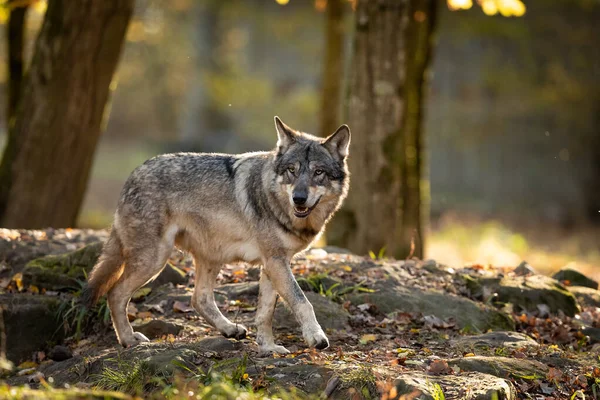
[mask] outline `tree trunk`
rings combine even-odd
[[[423,253],[424,201],[429,196],[422,196],[429,186],[421,184],[423,172],[422,152],[423,142],[421,129],[424,77],[430,56],[432,33],[436,0],[383,0],[377,1],[359,0],[356,11],[354,49],[348,101],[347,120],[353,134],[349,162],[351,174],[351,187],[348,199],[334,222],[328,237],[329,242],[348,248],[354,252],[364,254],[371,250],[377,253],[384,248],[386,255],[402,258],[409,256],[421,257]]]
[[[95,149],[102,127],[104,109],[109,95],[109,88],[121,51],[127,26],[132,14],[134,0],[50,0],[43,24],[36,42],[33,59],[23,85],[22,94],[10,135],[14,139],[5,150],[0,169],[0,221],[2,226],[23,228],[62,227],[73,226],[83,199]]]
[[[326,137],[335,131],[339,126],[340,122],[341,102],[340,103],[344,60],[343,56],[344,36],[344,7],[343,0],[327,0],[325,59],[323,68],[321,102],[320,137]]]
[[[25,39],[25,24],[27,11],[29,6],[27,3],[23,5],[17,5],[13,8],[11,3],[16,3],[12,1],[8,3],[10,9],[7,25],[8,70],[9,76],[7,110],[7,121],[9,126],[15,114],[20,95],[20,90],[23,78],[24,66],[24,56],[23,58]]]

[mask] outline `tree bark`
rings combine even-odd
[[[436,0],[358,0],[355,18],[354,56],[351,69],[347,114],[347,120],[353,133],[349,162],[351,174],[351,187],[347,201],[336,217],[328,236],[329,243],[345,247],[361,255],[371,251],[377,253],[384,248],[386,255],[402,258],[410,256],[422,257],[424,218],[427,209],[424,205],[428,196],[422,196],[429,186],[420,184],[423,178],[423,142],[421,125],[423,100],[424,76],[430,58],[432,34]]]
[[[32,62],[24,82],[21,99],[9,137],[14,138],[6,147],[0,167],[0,222],[2,226],[23,228],[66,227],[74,225],[83,199],[96,145],[101,131],[104,111],[110,91],[109,87],[121,52],[127,26],[132,14],[134,0],[50,0],[43,24],[37,39]]]
[[[339,127],[340,121],[342,86],[343,79],[344,49],[344,7],[343,0],[327,0],[325,59],[323,67],[321,101],[320,136],[325,137],[331,134]]]
[[[20,95],[20,90],[23,78],[24,68],[24,62],[25,32],[26,24],[25,26],[26,17],[29,6],[28,4],[12,6],[16,2],[12,1],[8,3],[10,9],[7,25],[8,70],[9,76],[8,92],[7,111],[7,121],[9,126],[15,114]]]

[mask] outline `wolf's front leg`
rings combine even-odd
[[[273,287],[272,282],[263,269],[260,279],[260,290],[256,317],[257,335],[257,342],[259,346],[259,352],[262,354],[277,353],[284,354],[289,352],[285,347],[275,344],[272,329],[272,321],[277,299],[277,293]]]
[[[213,292],[217,275],[221,267],[210,263],[204,263],[195,258],[195,287],[192,299],[192,305],[204,318],[208,322],[220,331],[226,337],[231,338],[242,339],[246,337],[247,333],[247,329],[242,325],[233,323],[223,315],[216,305]]]
[[[296,281],[292,273],[288,259],[281,257],[274,257],[267,260],[264,270],[276,291],[280,294],[292,311],[301,326],[304,338],[308,345],[320,349],[326,349],[329,345],[328,340],[322,329],[316,319],[313,308]]]

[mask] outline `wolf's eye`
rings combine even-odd
[[[289,166],[288,169],[289,172],[293,174],[295,171],[295,167],[293,166]]]
[[[319,175],[323,174],[324,171],[321,169],[316,169],[315,171],[315,175]]]

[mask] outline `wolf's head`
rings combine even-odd
[[[350,131],[347,125],[342,125],[335,133],[324,139],[296,131],[284,124],[279,118],[275,116],[275,124],[278,135],[277,152],[274,165],[278,183],[287,194],[289,204],[296,218],[306,218],[321,204],[325,212],[325,218],[334,211],[345,196],[348,189],[349,175],[346,162],[350,141]]]

